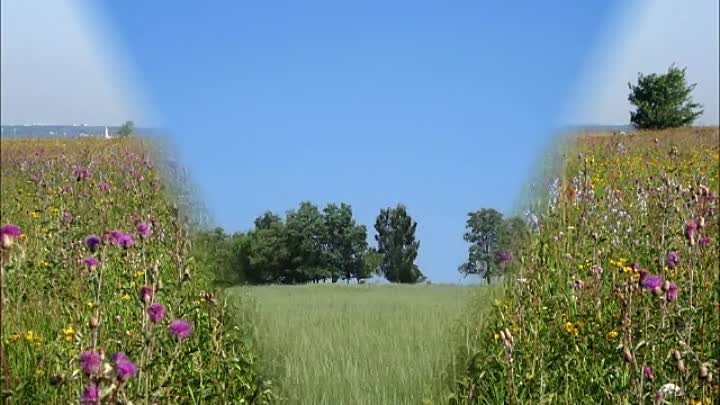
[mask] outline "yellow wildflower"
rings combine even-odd
[[[43,377],[45,374],[43,370],[38,369],[38,370],[35,371],[35,376],[39,378]]]
[[[76,332],[72,326],[68,326],[67,328],[63,329],[63,333],[66,341],[70,343],[73,339],[76,333]]]
[[[607,334],[607,339],[609,340],[613,340],[618,337],[619,333],[617,331],[613,330]]]
[[[131,337],[135,334],[132,331],[128,330],[126,330],[126,335],[129,337]]]
[[[33,219],[38,220],[40,217],[40,213],[36,211],[33,211],[31,215]]]
[[[53,214],[54,215],[58,215],[60,211],[58,208],[54,207],[51,210],[51,211]]]
[[[126,294],[121,298],[124,302],[128,302],[131,298],[128,294]]]
[[[137,271],[134,273],[134,277],[136,278],[140,278],[144,277],[145,273],[144,271]]]
[[[574,324],[570,322],[566,322],[564,325],[564,329],[566,333],[571,334],[572,334],[575,329],[575,328]]]
[[[28,330],[25,336],[25,340],[28,342],[32,343],[36,338],[33,331],[32,330]]]
[[[87,304],[86,304],[89,309],[93,309],[96,306],[94,302],[90,301],[88,301]]]
[[[494,334],[494,340],[497,340],[495,341],[499,340],[500,336],[496,331]]]

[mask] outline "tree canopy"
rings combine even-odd
[[[375,238],[378,244],[378,251],[383,257],[380,268],[386,279],[391,282],[412,283],[424,280],[423,274],[414,262],[418,253],[420,242],[415,239],[415,234],[417,223],[411,217],[403,205],[396,206],[398,207],[382,209],[376,220],[375,227],[377,234]]]
[[[630,90],[628,99],[635,108],[630,114],[631,123],[636,127],[642,129],[661,129],[688,126],[692,124],[703,112],[701,105],[692,101],[691,94],[697,84],[688,84],[685,77],[686,69],[681,69],[672,64],[666,74],[657,74],[653,73],[648,75],[639,74],[637,84],[627,83]]]

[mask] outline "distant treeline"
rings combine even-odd
[[[413,283],[424,281],[425,277],[415,262],[421,243],[414,237],[417,225],[403,205],[381,209],[374,224],[376,247],[368,244],[368,231],[365,225],[356,224],[350,204],[329,204],[322,209],[310,202],[302,202],[297,209],[288,211],[283,217],[269,211],[255,219],[253,229],[228,235],[222,228],[195,232],[193,240],[195,259],[216,269],[219,282],[225,284],[297,284],[361,280],[381,275],[390,282]],[[468,261],[459,267],[459,271],[466,274],[477,274],[488,279],[511,263],[513,255],[527,239],[528,229],[524,220],[517,218],[503,219],[502,214],[491,208],[468,213],[467,230],[463,238],[470,243]]]

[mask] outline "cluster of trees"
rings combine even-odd
[[[503,214],[494,209],[483,209],[469,213],[466,225],[466,231],[463,239],[470,244],[467,261],[458,267],[459,272],[466,274],[477,274],[489,282],[491,277],[500,275],[502,270],[513,261],[513,254],[517,254],[529,242],[530,232],[528,225],[523,218],[517,217],[503,218]]]
[[[267,212],[255,219],[253,230],[228,235],[221,228],[195,233],[193,240],[195,259],[216,269],[220,281],[230,284],[295,284],[363,280],[377,275],[396,283],[415,283],[424,281],[425,277],[415,262],[421,243],[415,238],[417,224],[402,205],[381,209],[374,224],[376,248],[368,245],[368,229],[355,221],[351,206],[347,204],[329,204],[322,209],[309,202],[301,202],[298,208],[287,212],[284,218],[271,212]],[[464,238],[470,244],[467,261],[458,268],[461,273],[479,275],[487,280],[499,274],[512,260],[513,254],[518,252],[528,241],[530,233],[525,221],[518,217],[504,219],[502,214],[493,209],[482,209],[469,213]]]
[[[199,232],[194,239],[196,258],[217,269],[221,280],[231,283],[270,284],[294,284],[355,279],[359,282],[374,275],[382,275],[392,282],[414,283],[425,279],[414,262],[419,248],[419,243],[415,238],[416,224],[402,205],[382,210],[375,223],[377,248],[369,247],[367,240],[368,233],[365,226],[356,223],[351,206],[347,204],[329,204],[322,209],[309,202],[302,202],[297,209],[287,212],[284,219],[271,212],[266,212],[255,220],[253,229],[245,233],[226,234],[219,228],[209,232]]]

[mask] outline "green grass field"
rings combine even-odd
[[[484,294],[483,288],[447,286],[321,286],[289,287],[276,286],[232,289],[231,294],[250,296],[255,303],[254,312],[246,314],[255,325],[259,355],[263,360],[266,372],[275,378],[281,394],[290,404],[367,405],[437,404],[448,392],[454,379],[453,352],[462,346],[462,333],[451,333],[467,327],[467,323],[462,317],[471,314],[465,307],[471,295]]]

